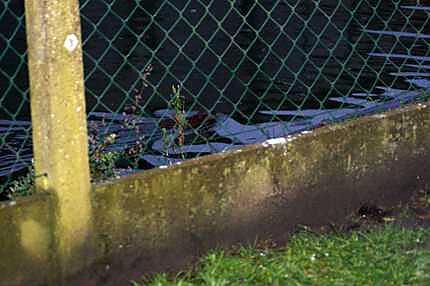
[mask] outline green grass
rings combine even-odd
[[[253,248],[244,248],[232,255],[227,254],[221,251],[211,253],[202,260],[195,272],[178,275],[176,279],[169,279],[167,275],[160,274],[144,285],[210,285],[214,286],[233,285],[357,285],[430,285],[430,229],[409,230],[387,225],[380,229],[371,231],[346,234],[317,235],[310,233],[302,233],[293,237],[286,248],[269,250],[260,250]]]

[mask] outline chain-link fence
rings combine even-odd
[[[84,65],[90,140],[91,165],[94,176],[119,175],[156,166],[167,165],[205,154],[220,152],[311,129],[328,123],[398,107],[406,103],[424,98],[430,89],[430,5],[422,1],[320,0],[256,0],[219,1],[211,0],[138,0],[132,1],[110,0],[81,0],[81,18],[84,42]],[[0,175],[4,189],[18,190],[22,183],[13,179],[27,172],[32,158],[30,129],[23,0],[4,0],[0,5]]]

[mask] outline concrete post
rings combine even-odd
[[[90,200],[90,183],[87,129],[84,90],[82,48],[78,0],[25,0],[27,37],[29,56],[30,88],[35,171],[37,175],[45,174],[36,178],[36,188],[47,191],[53,195],[55,203],[55,215],[53,222],[57,258],[61,257],[58,262],[60,272],[67,267],[72,269],[74,260],[81,259],[80,254],[90,230],[91,207]]]

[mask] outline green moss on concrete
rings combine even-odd
[[[297,223],[318,223],[338,219],[369,199],[382,202],[399,192],[399,187],[417,185],[416,176],[407,176],[401,163],[429,155],[423,136],[430,140],[430,133],[422,134],[417,130],[425,130],[430,115],[428,110],[418,111],[411,109],[404,112],[394,112],[384,118],[374,117],[318,130],[309,135],[297,136],[290,143],[266,147],[259,145],[246,147],[241,151],[207,157],[163,170],[155,170],[131,176],[112,183],[96,187],[94,200],[99,203],[95,211],[95,228],[112,242],[109,253],[121,253],[118,245],[137,244],[146,249],[163,249],[173,245],[186,248],[190,241],[208,246],[221,245],[237,240],[255,239],[255,235],[268,235],[275,224],[283,231]],[[408,174],[422,173],[417,165],[407,170]],[[132,224],[134,234],[124,235]],[[412,156],[413,150],[422,150],[416,154]],[[102,199],[109,198],[108,202]]]
[[[0,239],[0,272],[1,274],[0,285],[31,285],[34,281],[48,283],[51,275],[56,265],[50,261],[53,254],[52,246],[53,242],[52,203],[48,196],[44,195],[35,195],[30,198],[18,199],[13,205],[4,203],[0,203],[0,222],[1,226]]]

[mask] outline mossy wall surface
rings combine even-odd
[[[401,110],[322,128],[309,133],[283,139],[269,140],[263,144],[250,146],[243,149],[193,160],[167,168],[148,171],[93,187],[90,216],[91,226],[86,234],[76,233],[87,238],[74,253],[66,253],[56,250],[55,241],[63,234],[54,228],[58,203],[48,196],[39,196],[15,205],[0,205],[0,261],[1,285],[28,285],[64,283],[74,285],[127,285],[128,281],[155,271],[175,270],[186,265],[210,248],[230,246],[235,243],[253,242],[258,238],[284,239],[299,223],[314,226],[340,221],[364,203],[388,205],[407,199],[413,191],[430,185],[430,107],[412,106]],[[67,260],[67,269],[61,264]]]

